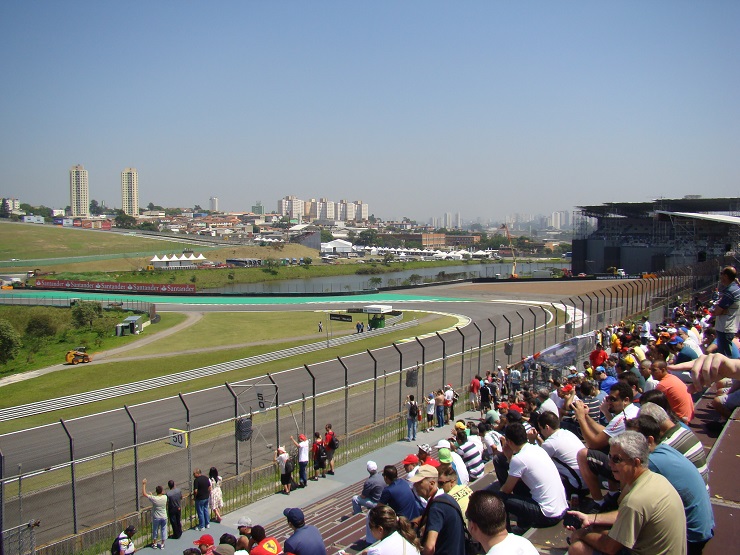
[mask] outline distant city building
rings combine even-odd
[[[122,205],[122,209],[125,214],[135,217],[139,215],[138,175],[136,168],[125,168],[121,173],[121,183]]]
[[[251,212],[254,214],[259,215],[263,215],[265,214],[265,210],[263,205],[262,205],[261,201],[257,201],[256,205],[251,206]]]
[[[289,219],[301,221],[304,214],[304,201],[292,195],[279,200],[278,203],[277,211],[280,216],[287,216]]]
[[[337,219],[341,221],[351,221],[355,220],[356,211],[356,207],[354,203],[345,200],[341,200],[336,204]]]
[[[70,204],[71,214],[73,217],[82,216],[87,217],[89,214],[89,207],[90,205],[89,194],[88,173],[82,165],[75,165],[69,170],[70,186]]]
[[[219,201],[218,197],[210,197],[209,200],[209,210],[212,212],[218,212],[219,210]]]
[[[355,208],[355,221],[367,221],[369,217],[369,205],[360,200],[354,202]]]
[[[318,219],[323,220],[336,220],[335,203],[325,198],[321,198],[317,204]]]

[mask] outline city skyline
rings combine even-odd
[[[216,8],[189,2],[116,4],[71,0],[62,4],[47,1],[5,4],[0,22],[0,60],[4,73],[0,152],[4,195],[63,208],[68,197],[61,173],[79,160],[89,173],[91,199],[117,205],[120,168],[134,165],[146,178],[139,204],[208,206],[210,197],[218,197],[221,211],[247,211],[255,198],[301,197],[362,198],[385,219],[422,221],[448,213],[464,213],[466,221],[505,219],[507,214],[524,210],[544,214],[585,204],[701,194],[714,197],[733,196],[737,189],[740,106],[735,100],[740,78],[734,53],[740,49],[735,22],[740,20],[740,4],[731,1],[624,3],[472,2],[460,5],[431,1],[356,3],[327,2],[318,7],[294,3],[220,2]],[[135,17],[125,49],[118,39],[117,23]],[[68,28],[86,30],[70,36]]]

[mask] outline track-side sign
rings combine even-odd
[[[188,436],[187,431],[171,428],[169,430],[169,442],[173,447],[182,448],[187,448],[188,444]]]
[[[346,314],[342,314],[330,313],[329,315],[329,319],[332,320],[340,321],[345,322],[352,322],[353,320],[352,315]]]

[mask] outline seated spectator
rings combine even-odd
[[[504,555],[508,554],[525,555],[539,555],[537,550],[530,541],[507,531],[507,513],[503,502],[495,493],[485,490],[481,490],[473,493],[470,497],[465,513],[470,533],[473,538],[480,543],[487,555]]]
[[[652,376],[651,370],[652,360],[646,359],[640,362],[639,369],[641,375],[645,380],[645,384],[643,387],[643,393],[655,389],[658,383]]]
[[[686,385],[677,377],[668,371],[666,362],[662,360],[655,360],[651,366],[651,372],[653,377],[658,383],[656,389],[664,392],[672,409],[682,421],[688,423],[693,419],[694,413],[694,403]]]
[[[235,555],[249,555],[249,547],[250,539],[245,536],[239,536],[236,544],[235,551]],[[264,552],[261,554],[264,555]]]
[[[421,514],[421,505],[418,501],[413,491],[409,489],[403,481],[398,479],[398,471],[394,465],[388,465],[384,467],[382,475],[385,481],[386,485],[379,499],[379,503],[390,506],[399,516],[403,516],[409,520],[413,520]],[[423,465],[416,474],[420,472],[422,468],[430,466],[428,465]]]
[[[537,397],[540,402],[539,408],[537,409],[540,414],[547,411],[551,412],[555,414],[559,417],[560,413],[558,406],[554,400],[550,396],[550,392],[547,388],[543,387],[537,390]],[[560,387],[559,382],[556,386]]]
[[[287,519],[289,526],[293,530],[293,534],[284,541],[284,551],[293,555],[326,555],[326,548],[320,533],[318,529],[314,526],[305,524],[305,518],[303,512],[298,508],[287,508],[282,512]]]
[[[418,444],[418,451],[417,456],[420,462],[420,465],[430,465],[436,468],[439,466],[439,461],[435,460],[431,455],[432,453],[432,449],[430,445],[426,443]]]
[[[703,479],[706,486],[708,486],[708,467],[704,447],[698,437],[688,428],[672,421],[666,411],[656,403],[648,402],[641,405],[640,415],[647,415],[653,417],[658,423],[661,432],[660,443],[671,446],[684,456],[696,467]]]
[[[689,554],[701,554],[705,545],[713,536],[714,521],[711,503],[706,485],[693,465],[675,449],[665,444],[656,442],[660,434],[660,428],[656,420],[650,416],[642,414],[636,418],[627,421],[627,428],[639,432],[647,439],[650,452],[648,466],[650,470],[665,477],[677,491],[682,501],[686,519],[688,550]]]
[[[465,510],[468,504],[469,497],[473,491],[466,485],[459,484],[457,473],[453,467],[450,465],[444,468],[440,467],[439,472],[438,486],[446,493],[453,497],[457,502],[460,507],[464,517]]]
[[[264,527],[258,525],[253,527],[252,528],[252,535],[248,550],[250,555],[277,555],[283,552],[282,551],[281,545],[275,537],[267,536]]]
[[[684,362],[697,359],[699,355],[690,347],[686,345],[684,337],[677,333],[668,343],[670,349],[674,356],[674,363],[678,364]]]
[[[497,431],[493,427],[491,424],[486,424],[486,431],[482,437],[485,448],[482,454],[484,461],[490,460],[497,454],[501,452],[501,439],[502,435]]]
[[[686,552],[686,521],[680,496],[667,479],[648,470],[649,451],[647,441],[640,433],[627,431],[610,439],[610,452],[609,459],[613,474],[621,481],[626,492],[619,506],[619,510],[600,514],[587,514],[576,511],[568,511],[580,519],[581,527],[571,533],[568,554],[573,555],[591,555],[597,553],[617,554],[626,548],[636,555],[679,554]]]
[[[212,553],[215,544],[213,536],[209,534],[204,534],[192,543],[198,548],[199,548],[201,553],[204,554],[208,553],[208,554]]]
[[[495,468],[500,486],[500,493],[505,503],[507,512],[515,516],[520,529],[525,530],[531,527],[544,528],[556,525],[561,519],[567,508],[566,494],[555,464],[541,447],[531,444],[527,440],[527,434],[523,425],[519,423],[513,423],[506,426],[503,452],[508,462],[508,469],[502,466]]]
[[[421,520],[419,528],[424,530],[421,542],[423,555],[458,555],[464,553],[465,549],[464,524],[462,514],[459,506],[453,498],[438,488],[438,474],[437,469],[429,466],[423,466],[413,478],[415,492],[421,497],[427,500],[427,507]]]
[[[402,462],[402,463],[406,472],[406,480],[410,480],[411,477],[415,474],[419,467],[419,460],[417,455],[413,454],[408,454]],[[411,486],[410,481],[409,484]],[[385,480],[384,485],[385,487]]]
[[[441,440],[434,446],[438,451],[438,455],[440,458],[440,469],[444,464],[442,457],[449,457],[449,464],[455,469],[458,479],[458,484],[465,485],[469,483],[470,479],[468,471],[464,461],[458,453],[452,450],[450,442],[446,440]]]
[[[481,450],[475,441],[471,437],[467,437],[464,431],[459,430],[457,433],[457,438],[458,447],[456,451],[462,458],[469,475],[470,481],[474,481],[483,475],[484,471],[484,465]]]
[[[416,533],[411,524],[406,518],[397,516],[393,509],[385,505],[378,505],[369,511],[368,520],[373,537],[378,541],[370,546],[366,551],[367,555],[397,555],[403,553],[410,555],[419,555],[421,546],[417,537]]]
[[[639,410],[637,405],[632,404],[632,388],[624,382],[617,382],[612,387],[609,394],[601,407],[602,412],[607,418],[609,422],[605,427],[594,421],[588,416],[586,406],[579,401],[573,404],[576,417],[582,431],[586,448],[581,450],[578,454],[578,459],[581,475],[593,499],[599,506],[603,506],[605,502],[601,489],[601,478],[609,481],[611,491],[616,492],[618,488],[618,483],[612,474],[607,455],[603,451],[607,446],[610,439],[624,432],[626,419],[637,417]],[[612,503],[616,500],[616,495],[607,500]]]
[[[583,444],[576,435],[569,431],[560,428],[560,422],[554,414],[549,413],[541,415],[540,422],[540,434],[542,439],[541,446],[550,457],[556,465],[567,494],[580,493],[585,488],[578,464],[578,453],[583,448]]]
[[[386,485],[383,477],[377,473],[377,464],[373,461],[367,461],[366,468],[369,474],[369,478],[364,483],[361,494],[352,497],[353,514],[358,514],[362,511],[362,507],[370,509],[377,505],[381,494]]]

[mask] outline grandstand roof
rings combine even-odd
[[[740,212],[740,198],[693,198],[671,199],[657,199],[647,202],[621,202],[605,203],[601,205],[581,206],[576,207],[583,211],[584,215],[597,218],[601,217],[616,216],[631,217],[635,218],[646,217],[657,211],[662,211],[666,213],[672,213],[681,212],[691,214],[695,214],[703,212]]]
[[[721,214],[690,213],[680,212],[672,212],[657,210],[656,213],[658,214],[670,216],[675,216],[692,219],[698,219],[733,225],[740,225],[740,217]]]

